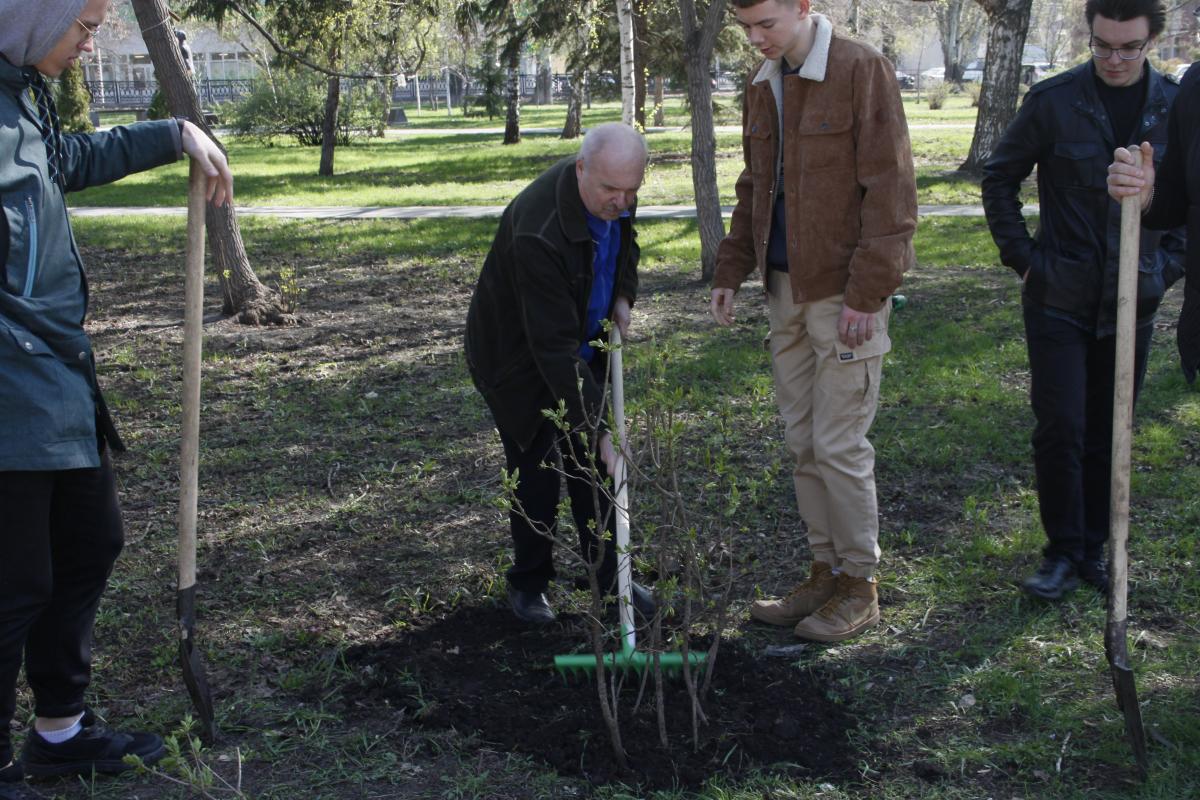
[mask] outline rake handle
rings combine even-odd
[[[622,339],[618,325],[614,324],[611,330],[609,358],[612,388],[612,400],[614,419],[614,444],[616,455],[614,482],[615,490],[616,536],[617,568],[620,618],[623,650],[628,654],[636,649],[636,634],[632,601],[631,558],[629,552],[630,526],[627,469],[624,452],[626,433],[624,402]]]

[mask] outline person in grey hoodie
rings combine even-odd
[[[98,388],[92,347],[83,327],[88,298],[86,277],[67,213],[64,193],[116,180],[130,173],[177,161],[185,151],[208,175],[208,198],[219,206],[232,197],[232,177],[222,151],[196,126],[184,120],[147,122],[89,135],[62,134],[48,83],[93,50],[109,0],[0,0],[0,295],[0,616],[0,800],[35,797],[23,777],[123,771],[125,755],[138,755],[149,763],[164,755],[163,741],[154,734],[113,732],[83,702],[90,679],[90,645],[96,609],[124,539],[110,452],[124,450]],[[16,704],[16,684],[22,660],[34,700],[35,721],[20,759],[14,761],[10,727]]]

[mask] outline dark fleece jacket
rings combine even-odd
[[[555,408],[563,401],[572,428],[582,431],[602,413],[604,389],[577,353],[586,336],[587,310],[593,282],[593,247],[576,174],[574,155],[558,162],[522,191],[505,209],[491,249],[486,258],[469,309],[466,334],[466,356],[474,382],[492,411],[497,427],[527,450],[544,418],[541,410]],[[624,295],[632,304],[636,298],[638,251],[631,216],[620,220],[621,236],[613,298]]]

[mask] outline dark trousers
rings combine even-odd
[[[1097,337],[1070,322],[1048,315],[1041,308],[1025,306],[1024,315],[1031,374],[1031,401],[1037,424],[1032,439],[1041,518],[1049,541],[1044,550],[1045,557],[1065,557],[1076,563],[1101,557],[1109,534],[1112,424],[1116,336]],[[1135,398],[1144,377],[1153,325],[1138,328],[1135,349]]]
[[[515,499],[524,516],[515,509],[509,513],[514,550],[514,564],[507,574],[509,585],[520,591],[542,592],[555,576],[552,537],[556,537],[561,478],[556,466],[565,474],[568,494],[582,554],[592,562],[599,557],[599,539],[594,532],[605,527],[611,535],[615,530],[615,514],[605,491],[593,492],[590,463],[593,459],[601,483],[608,477],[605,465],[597,455],[590,456],[585,435],[573,434],[568,437],[549,420],[544,420],[530,448],[524,451],[501,430],[501,438],[509,472],[520,470]],[[609,590],[616,574],[615,543],[610,535],[597,573],[602,589]]]
[[[15,712],[17,678],[23,658],[38,717],[64,717],[82,713],[84,693],[90,681],[91,641],[96,611],[110,573],[123,544],[123,530],[111,462],[105,450],[100,468],[41,472],[0,471],[0,767],[11,758],[10,723]]]

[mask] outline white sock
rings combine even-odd
[[[83,715],[81,713],[75,720],[73,724],[65,728],[52,731],[37,731],[38,735],[50,744],[59,744],[69,740],[81,732],[82,728],[81,720]]]

